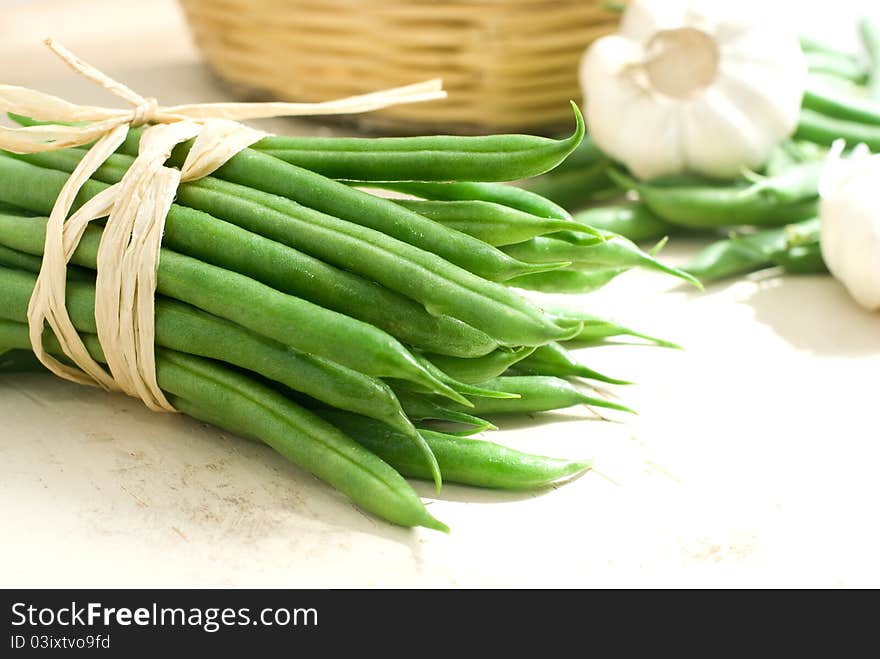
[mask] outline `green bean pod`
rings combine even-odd
[[[787,140],[774,150],[764,166],[764,175],[772,177],[780,175],[799,165],[809,162],[818,162],[823,160],[827,152],[824,148],[812,142],[800,140]]]
[[[777,242],[784,244],[784,228],[768,230],[751,235],[714,242],[701,250],[684,268],[705,283],[709,283],[763,269],[773,265],[773,261],[763,249],[752,245],[758,241]]]
[[[342,268],[355,263],[361,273],[394,290],[420,302],[433,314],[451,316],[481,331],[502,345],[536,345],[578,332],[577,326],[555,323],[530,302],[500,285],[483,279],[447,262],[442,258],[388,237],[374,237],[371,230],[325,216],[309,221],[314,212],[272,195],[261,196],[254,191],[229,189],[229,183],[219,189],[214,181],[204,180],[195,184],[182,186],[178,196],[183,203],[198,206],[235,223],[240,223],[280,242],[291,244],[310,239],[310,248],[318,256],[333,261]],[[365,241],[371,244],[370,258],[361,258],[355,250]],[[253,203],[259,197],[261,204]]]
[[[699,282],[690,274],[662,263],[654,257],[638,248],[632,241],[609,232],[603,232],[600,238],[572,231],[567,231],[539,237],[521,243],[504,247],[505,251],[518,259],[535,262],[566,260],[573,262],[569,269],[589,273],[624,268],[641,267],[680,278],[700,288]]]
[[[576,333],[577,326],[555,323],[531,303],[502,286],[482,279],[447,262],[442,258],[360,226],[318,213],[285,199],[207,177],[194,183],[183,184],[178,191],[178,203],[189,206],[258,234],[296,248],[305,244],[309,252],[344,269],[357,272],[422,303],[433,315],[448,315],[470,325],[506,345],[537,345]],[[43,208],[52,196],[41,186],[37,202],[28,198],[28,203]],[[28,165],[34,169],[28,173],[34,181],[40,176],[47,177],[51,172]],[[18,160],[0,156],[0,174]],[[431,348],[435,353],[444,350],[435,346]],[[8,192],[10,198],[22,192]],[[97,183],[89,183],[93,192]],[[168,218],[175,214],[176,204]]]
[[[678,344],[646,334],[622,325],[612,320],[605,319],[586,312],[580,309],[575,309],[568,307],[552,307],[548,310],[555,315],[580,320],[583,324],[583,328],[577,336],[570,339],[569,343],[593,345],[599,344],[606,339],[624,336],[642,339],[657,346],[678,349],[682,349]]]
[[[663,219],[681,226],[696,228],[716,228],[741,225],[777,226],[815,216],[818,205],[818,180],[821,163],[806,163],[775,177],[768,177],[753,183],[720,184],[701,181],[686,183],[641,183],[612,169],[610,175],[624,187],[637,191],[642,202]]]
[[[611,232],[636,242],[660,239],[679,231],[678,227],[661,219],[654,214],[643,204],[632,203],[624,205],[615,205],[598,207],[583,211],[574,215],[575,222],[593,229]]]
[[[857,84],[863,84],[867,78],[867,71],[854,58],[822,52],[814,51],[805,54],[807,64],[809,72],[831,76]]]
[[[562,141],[531,135],[497,135],[470,137],[442,135],[432,136],[379,138],[272,136],[263,139],[252,148],[289,163],[334,179],[390,181],[448,181],[452,180],[493,181],[510,181],[538,175],[556,167],[580,144],[585,132],[583,117],[576,105],[572,103],[576,121],[575,133]]]
[[[274,290],[242,275],[215,267],[162,248],[158,270],[157,292],[237,323],[257,333],[280,342],[301,352],[322,357],[368,375],[396,377],[416,382],[460,401],[462,396],[429,374],[396,339],[374,327]],[[0,245],[35,255],[42,255],[47,222],[46,218],[23,218],[0,214]],[[102,230],[94,225],[86,229],[71,261],[94,270]],[[9,188],[0,175],[0,196]]]
[[[427,396],[399,390],[398,394],[400,402],[408,417],[413,421],[435,420],[464,425],[474,427],[478,433],[485,430],[498,430],[495,425],[485,420],[460,409],[452,409]]]
[[[239,185],[242,191],[252,192],[257,191],[281,197],[340,219],[374,229],[384,234],[443,257],[448,261],[489,280],[502,281],[518,275],[536,271],[534,265],[518,263],[490,245],[431,221],[386,199],[380,198],[252,149],[246,149],[236,154],[211,176]],[[137,156],[142,129],[130,130],[119,152],[130,157]],[[192,144],[192,140],[179,146],[173,153],[170,163],[177,166],[182,165]]]
[[[399,204],[423,216],[494,246],[502,246],[520,242],[545,234],[572,228],[570,221],[536,216],[497,203],[481,201],[450,201],[406,200],[394,200]]]
[[[743,235],[735,235],[729,239],[716,242],[706,247],[685,268],[706,283],[756,271],[778,265],[793,273],[809,273],[826,271],[819,247],[819,220],[814,218],[803,222],[777,229],[771,229]]]
[[[465,396],[472,397],[503,398],[512,398],[517,396],[510,394],[492,389],[488,389],[483,387],[478,384],[470,384],[459,381],[447,374],[439,368],[430,360],[425,355],[417,354],[416,358],[425,369],[428,372],[439,381],[455,387],[456,391]],[[414,385],[411,382],[401,381],[404,388],[412,390],[415,386],[417,390],[421,385]],[[433,393],[425,387],[421,387],[422,393]]]
[[[515,186],[489,182],[439,182],[387,181],[343,181],[344,184],[355,187],[363,187],[390,190],[408,194],[430,200],[455,201],[480,200],[499,204],[541,217],[570,220],[571,216],[566,210],[548,200],[528,191]],[[138,144],[142,130],[136,129],[130,131],[121,151],[131,157],[138,152]],[[42,123],[26,117],[9,113],[10,118],[22,125],[28,126]]]
[[[820,40],[808,35],[799,35],[799,41],[801,48],[805,53],[814,52],[821,52],[844,58],[852,59],[851,55],[840,50]]]
[[[332,406],[381,420],[413,438],[416,433],[403,411],[393,391],[383,382],[321,358],[296,352],[276,342],[253,333],[237,325],[160,296],[156,300],[155,323],[156,345],[180,352],[222,361],[257,373]],[[28,305],[37,279],[30,273],[0,268],[0,317],[17,322],[26,322]],[[66,291],[66,306],[77,331],[94,334],[96,330],[94,314],[95,292],[93,283],[69,282]]]
[[[487,398],[473,399],[473,408],[466,411],[478,416],[489,415],[533,413],[561,409],[579,405],[601,407],[634,413],[630,408],[604,399],[589,396],[566,380],[557,377],[539,376],[503,376],[481,384],[483,387],[514,394],[519,394],[520,398],[496,399]],[[460,409],[456,403],[447,406],[456,410]]]
[[[348,183],[357,186],[391,191],[433,201],[471,201],[476,200],[503,205],[536,216],[550,219],[571,220],[571,215],[564,209],[553,202],[532,192],[515,186],[495,183],[463,182],[432,183],[428,182],[353,182]]]
[[[475,384],[487,381],[499,376],[515,364],[526,358],[535,351],[536,347],[520,347],[518,348],[501,348],[487,355],[476,358],[458,358],[441,355],[426,355],[429,361],[449,376],[460,382]]]
[[[577,361],[571,353],[563,346],[555,342],[538,348],[525,358],[516,364],[515,368],[519,372],[533,375],[550,376],[561,378],[578,377],[618,385],[627,385],[632,383],[628,381],[612,378],[587,367]]]
[[[40,257],[25,253],[0,245],[0,266],[7,268],[21,270],[34,273],[38,273],[41,268],[42,260]]]
[[[823,274],[828,272],[827,265],[824,260],[819,242],[814,244],[793,246],[781,254],[776,255],[774,263],[784,268],[786,272],[793,274]]]
[[[869,96],[874,99],[880,99],[880,26],[874,21],[866,17],[860,19],[858,26],[860,38],[863,46],[868,55],[869,65],[868,69],[867,84]]]
[[[24,209],[21,209],[11,204],[0,202],[0,213],[6,213],[10,214],[28,216],[33,214]]]
[[[616,183],[609,178],[608,174],[611,164],[607,161],[601,161],[578,168],[559,172],[555,170],[541,176],[523,181],[519,185],[525,189],[548,199],[571,211],[582,208],[597,200],[606,198],[619,189]]]
[[[486,354],[499,345],[491,337],[450,316],[430,314],[422,305],[371,280],[327,263],[320,259],[270,239],[236,225],[176,204],[167,218],[163,242],[169,248],[204,261],[251,277],[276,289],[379,327],[406,343],[424,350],[445,351],[464,356]],[[26,162],[71,173],[82,157],[83,152],[73,149],[18,157]],[[113,155],[95,174],[94,179],[111,184],[120,181],[131,162],[130,157]],[[345,265],[356,272],[358,253],[363,260],[371,260],[369,243],[347,251]],[[41,178],[36,182],[53,192],[58,181]],[[326,252],[335,248],[331,241],[317,241]],[[297,245],[304,244],[307,249],[310,243],[303,239]]]
[[[578,170],[588,166],[607,159],[607,156],[601,151],[593,140],[590,135],[585,135],[579,145],[560,163],[555,167],[552,171],[561,173],[574,170]]]
[[[546,293],[553,293],[580,294],[592,292],[601,288],[621,274],[625,272],[630,268],[616,268],[604,270],[597,270],[586,272],[568,270],[543,273],[516,278],[508,282],[509,286]],[[570,338],[575,338],[576,334]]]
[[[841,98],[814,85],[806,88],[803,99],[803,107],[820,113],[830,117],[856,122],[861,124],[880,125],[880,105],[875,101],[871,102],[861,101],[855,98]]]
[[[825,146],[831,146],[837,139],[842,139],[851,147],[863,142],[872,151],[880,151],[880,126],[860,123],[832,117],[807,109],[802,109],[799,118],[795,137],[813,142]]]
[[[579,475],[591,469],[590,461],[571,461],[526,454],[491,442],[462,438],[437,432],[423,431],[427,442],[437,456],[446,481],[476,487],[510,490],[539,489]],[[425,480],[430,476],[419,462],[416,454],[405,443],[398,440],[393,430],[376,422],[333,411],[320,411],[319,414],[406,476]]]
[[[266,200],[267,196],[279,197],[343,221],[366,227],[436,255],[461,268],[491,281],[503,281],[518,275],[536,271],[534,265],[519,263],[490,245],[425,218],[386,199],[372,195],[252,149],[244,149],[227,162],[211,176],[235,184],[244,198],[253,201]],[[176,150],[170,163],[181,166],[191,144],[187,143]],[[130,156],[136,154],[128,140],[122,150]]]
[[[422,526],[448,532],[446,526],[432,517],[414,491],[393,468],[334,426],[293,403],[277,392],[236,372],[200,358],[159,348],[156,354],[156,371],[158,383],[176,409],[195,418],[216,424],[228,431],[261,441],[285,457],[341,491],[361,507],[391,522],[405,526]],[[27,325],[0,320],[0,342],[16,341],[24,347],[29,346]],[[94,359],[103,361],[103,353],[96,336],[86,335],[84,341]],[[50,334],[46,340],[49,347],[56,351],[61,348]]]

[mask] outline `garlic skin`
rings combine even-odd
[[[831,150],[820,180],[820,195],[821,249],[823,258],[833,276],[844,285],[852,297],[862,306],[870,310],[880,310],[880,203],[877,192],[880,181],[880,155],[872,155],[861,144],[848,159],[839,158],[844,146],[841,141]]]
[[[586,52],[581,62],[580,77],[585,99],[585,113],[590,133],[600,148],[624,164],[641,180],[686,173],[729,179],[762,165],[775,147],[795,131],[807,77],[807,65],[790,17],[772,17],[772,3],[740,0],[634,0],[628,4],[618,33],[597,40]]]

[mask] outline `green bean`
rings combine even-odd
[[[680,278],[698,287],[701,285],[688,273],[666,265],[642,250],[629,240],[610,232],[601,232],[601,238],[570,231],[535,238],[525,242],[505,247],[506,251],[520,259],[537,262],[559,258],[573,262],[569,269],[584,272],[599,272],[620,268],[642,267]]]
[[[831,146],[837,139],[842,139],[851,147],[863,142],[873,151],[880,150],[880,126],[864,124],[832,117],[804,108],[801,112],[795,136],[824,146]]]
[[[614,170],[609,173],[623,186],[638,192],[641,199],[653,212],[669,222],[686,227],[707,228],[742,225],[775,226],[815,216],[818,203],[818,179],[821,163],[806,163],[775,177],[768,177],[756,182],[729,184],[720,184],[698,181],[690,184],[674,183],[641,183]]]
[[[502,286],[483,279],[451,264],[439,257],[387,237],[374,238],[368,237],[374,250],[370,261],[363,260],[360,265],[364,272],[369,271],[379,283],[421,302],[432,313],[456,318],[489,335],[500,345],[536,345],[578,332],[576,326],[558,323],[544,314],[530,302]],[[242,190],[241,195],[251,195],[249,199],[206,189],[214,182],[202,181],[198,187],[183,187],[179,194],[185,203],[197,205],[240,222],[259,221],[269,236],[281,242],[292,242],[303,237],[303,227],[290,220],[302,217],[305,209],[291,209],[288,201],[275,197],[262,199],[264,205],[252,203],[255,193]],[[334,231],[329,228],[334,218],[324,217],[321,222],[326,227],[312,226],[311,235],[326,236],[323,246],[327,258],[336,259],[339,264],[353,257],[347,247],[363,236],[362,228],[350,225]],[[316,239],[315,250],[321,247]]]
[[[486,488],[514,490],[543,488],[559,481],[580,475],[591,468],[590,461],[570,461],[525,454],[491,442],[463,438],[425,430],[426,440],[437,455],[447,482]],[[376,422],[333,411],[321,411],[319,414],[405,475],[413,478],[426,479],[429,475],[418,461],[417,456],[406,444],[398,440],[393,430]]]
[[[157,292],[237,323],[255,332],[302,352],[322,357],[368,375],[399,377],[412,380],[461,401],[458,394],[426,372],[410,353],[391,336],[371,326],[274,290],[242,275],[218,268],[162,248],[158,270]],[[0,214],[0,244],[34,255],[42,255],[47,220],[43,218],[23,218]],[[75,264],[94,270],[102,229],[91,225],[84,233],[82,240],[72,259]],[[0,196],[9,188],[4,177],[0,175]]]
[[[821,247],[821,223],[818,217],[809,220],[785,226],[786,242],[784,248],[771,252],[771,257],[776,265],[783,267],[785,271],[794,274],[815,274],[827,272],[827,267],[822,256]]]
[[[591,344],[595,345],[606,339],[622,336],[628,336],[642,339],[661,347],[681,349],[678,344],[645,334],[622,325],[612,320],[604,319],[579,309],[575,309],[568,307],[551,307],[552,312],[556,315],[579,320],[583,323],[583,328],[580,334],[569,340],[570,343]]]
[[[685,268],[706,283],[779,265],[791,272],[823,272],[824,268],[820,252],[818,262],[815,257],[819,242],[819,220],[814,218],[794,225],[747,234],[736,234],[729,239],[716,242],[708,246],[698,254]]]
[[[800,35],[799,40],[802,49],[805,53],[810,52],[823,52],[831,55],[849,59],[854,59],[851,55],[831,46],[826,43],[807,35]]]
[[[875,126],[880,125],[880,106],[876,101],[870,102],[861,101],[855,98],[842,98],[813,85],[805,90],[803,101],[803,107],[825,115],[829,117]]]
[[[25,210],[17,207],[13,205],[0,202],[0,213],[14,214],[19,215],[28,216],[33,215]]]
[[[630,269],[628,268],[614,268],[616,269],[598,270],[588,272],[570,271],[557,271],[519,277],[508,282],[509,286],[546,293],[559,293],[578,294],[591,292],[603,287],[616,277]]]
[[[503,254],[482,242],[436,224],[388,200],[351,188],[361,182],[337,182],[310,171],[294,166],[252,149],[244,149],[209,178],[219,178],[241,185],[239,189],[256,190],[277,195],[337,218],[366,226],[444,257],[450,262],[492,280],[502,280],[516,275],[523,265],[510,262]],[[454,199],[496,201],[542,217],[570,218],[566,211],[539,196],[509,186],[492,183],[380,183],[368,183],[373,187],[413,186],[444,191]],[[142,129],[130,130],[120,151],[129,156],[137,155]],[[171,163],[181,165],[192,143],[186,143],[174,151]],[[27,126],[39,123],[22,117],[12,117]]]
[[[200,210],[282,243],[297,247],[305,243],[310,252],[345,269],[356,271],[422,303],[434,315],[448,315],[472,326],[501,343],[511,345],[541,344],[577,332],[575,325],[559,325],[522,297],[459,268],[434,255],[371,230],[312,211],[285,199],[214,179],[208,179],[182,185],[178,191],[178,202]],[[486,354],[487,342],[483,341],[470,354]],[[435,343],[430,349],[435,352],[444,351]]]
[[[607,157],[598,147],[589,135],[585,135],[580,144],[560,163],[551,171],[562,173],[569,171],[581,169],[585,167],[607,159]]]
[[[828,75],[858,84],[864,83],[867,77],[866,70],[854,58],[816,51],[805,53],[808,70],[812,73],[818,73]]]
[[[433,183],[425,182],[350,182],[351,185],[392,191],[434,201],[471,201],[476,200],[500,204],[536,216],[551,219],[572,220],[571,215],[564,209],[546,198],[516,186],[496,183],[464,182]]]
[[[679,230],[676,226],[665,221],[655,215],[642,204],[632,203],[624,205],[616,205],[597,207],[577,213],[574,217],[575,222],[595,229],[613,232],[633,241],[658,240]]]
[[[607,197],[618,189],[616,183],[609,178],[608,173],[611,164],[606,160],[562,172],[552,171],[536,178],[523,181],[519,185],[525,189],[550,200],[571,211],[582,208],[595,201]]]
[[[772,266],[773,261],[763,250],[752,247],[752,243],[758,240],[776,241],[781,240],[784,244],[784,228],[763,231],[752,235],[718,241],[711,244],[700,251],[684,268],[698,278],[704,283],[708,283],[752,272]]]
[[[763,172],[765,176],[778,176],[800,163],[795,157],[785,146],[789,142],[784,142],[772,151],[773,152],[764,164],[764,168]]]
[[[416,358],[426,371],[439,381],[455,387],[455,390],[465,396],[472,397],[501,398],[508,398],[517,397],[513,394],[509,394],[490,389],[487,389],[477,384],[470,384],[459,381],[447,374],[439,368],[430,360],[424,355],[417,354]],[[402,388],[412,390],[415,386],[417,391],[420,386],[423,393],[432,393],[430,390],[420,385],[415,385],[411,382],[401,381]]]
[[[42,261],[40,257],[29,254],[0,245],[0,267],[23,271],[36,274],[40,272]],[[74,265],[68,265],[66,272],[66,278],[68,282],[81,282],[94,283],[94,274],[88,270]],[[25,217],[16,214],[15,217]]]
[[[867,86],[870,98],[880,99],[880,29],[876,22],[864,16],[859,22],[859,31],[861,40],[865,50],[868,55],[869,62]]]
[[[633,413],[630,408],[604,399],[592,397],[584,393],[566,380],[560,378],[543,376],[503,376],[486,382],[481,386],[509,393],[518,394],[521,398],[499,399],[481,398],[472,400],[474,407],[467,412],[480,416],[487,415],[532,413],[560,409],[582,404],[588,406],[603,407]],[[460,409],[457,404],[453,403],[447,406],[456,410]]]
[[[439,181],[462,180],[485,181],[509,181],[534,176],[550,170],[561,162],[580,144],[585,132],[583,118],[577,106],[572,102],[576,120],[576,130],[569,138],[560,140],[528,135],[498,135],[467,137],[443,135],[416,137],[364,138],[293,137],[277,136],[264,138],[253,148],[289,163],[335,179],[393,181]]]
[[[171,249],[254,278],[279,290],[379,327],[406,343],[425,350],[446,351],[459,355],[485,354],[497,347],[497,343],[485,334],[450,316],[429,314],[423,306],[370,280],[287,246],[261,236],[232,224],[175,204],[166,222],[164,244]],[[82,156],[82,151],[66,150],[20,157],[30,163],[67,172],[73,171]],[[95,173],[95,179],[111,184],[120,181],[131,161],[128,156],[113,156]],[[361,244],[347,250],[343,266],[355,271],[359,263],[355,257],[372,262],[369,244]],[[321,244],[325,253],[336,250],[336,246],[322,235],[312,241]],[[54,191],[57,181],[40,179],[39,183]],[[296,246],[303,242],[308,249],[310,243],[301,239]],[[297,231],[299,237],[305,232]]]
[[[392,390],[381,381],[317,357],[296,353],[281,345],[249,332],[213,316],[159,297],[156,301],[156,340],[159,345],[185,353],[221,360],[258,373],[333,406],[379,419],[400,431],[419,446],[433,471],[439,489],[441,481],[435,459],[422,438],[410,422]],[[15,321],[26,322],[28,305],[37,277],[0,267],[0,316]],[[67,289],[67,306],[76,329],[94,333],[96,329],[94,318],[94,286],[72,282]]]
[[[402,391],[398,393],[400,402],[408,417],[413,421],[435,420],[475,427],[478,432],[486,430],[497,430],[496,426],[485,420],[461,410],[454,410],[429,397],[410,392]]]
[[[627,381],[609,377],[587,367],[578,362],[568,350],[558,343],[552,343],[538,348],[532,353],[515,365],[517,371],[533,375],[552,376],[562,378],[577,377],[619,385],[627,385],[632,383]]]
[[[771,177],[778,176],[797,166],[807,162],[815,162],[823,159],[826,152],[823,148],[811,142],[787,140],[774,150],[764,166],[764,175]]]
[[[251,149],[244,149],[213,173],[212,178],[236,184],[244,199],[264,204],[273,197],[277,200],[269,206],[277,210],[281,198],[296,203],[284,205],[286,209],[298,208],[297,203],[343,221],[366,227],[436,255],[461,268],[491,281],[503,281],[518,275],[536,271],[534,265],[519,263],[493,247],[471,237],[443,226],[385,199],[360,191],[349,186]],[[171,163],[181,165],[189,148],[188,142],[176,150]],[[123,148],[129,156],[136,154],[128,140]],[[202,180],[198,184],[207,184],[209,180]],[[197,206],[197,210],[211,211]],[[181,186],[182,195],[187,186]]]
[[[828,269],[823,257],[820,242],[792,246],[782,253],[775,255],[774,260],[775,264],[784,268],[786,272],[793,274],[818,274],[827,273]]]
[[[426,355],[430,362],[454,379],[460,382],[475,384],[490,380],[502,374],[513,365],[529,356],[537,348],[533,347],[520,347],[518,348],[501,348],[487,355],[476,358],[458,358],[439,355]]]
[[[239,326],[175,301],[157,296],[155,308],[156,345],[181,352],[223,361],[254,372],[312,397],[329,405],[379,419],[413,438],[415,434],[392,390],[383,382],[321,358],[295,352],[278,343],[255,334]],[[0,317],[13,321],[26,322],[28,305],[37,279],[31,274],[0,267]],[[76,329],[87,333],[96,333],[94,313],[95,294],[93,283],[69,282],[66,292],[67,310]]]
[[[160,348],[156,354],[156,371],[158,383],[176,409],[195,418],[214,423],[231,432],[261,441],[285,457],[341,491],[361,507],[394,523],[406,526],[422,526],[447,532],[447,527],[432,517],[412,489],[394,469],[332,425],[293,403],[277,392],[234,371],[200,358]],[[0,320],[0,342],[15,342],[23,349],[29,346],[27,325]],[[84,335],[84,341],[93,358],[102,362],[103,353],[96,336]],[[47,349],[61,350],[53,336],[47,332]]]
[[[524,241],[537,236],[572,228],[571,221],[535,216],[497,203],[481,201],[450,201],[404,200],[394,200],[399,204],[428,218],[494,246],[502,246]]]
[[[42,259],[38,257],[11,249],[4,246],[0,245],[0,267],[23,270],[30,272],[38,273],[41,269]]]

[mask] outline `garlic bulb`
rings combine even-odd
[[[840,142],[835,145],[826,162],[820,181],[820,211],[821,233],[820,240],[822,255],[831,274],[842,283],[858,303],[871,310],[880,309],[880,203],[877,196],[877,189],[880,182],[880,155],[870,155],[865,145],[860,145],[848,159],[840,159],[844,144]]]
[[[736,178],[745,169],[759,168],[777,145],[794,132],[806,81],[806,62],[790,19],[770,17],[771,3],[715,0],[634,0],[629,3],[617,34],[598,39],[587,51],[581,63],[580,77],[585,99],[585,113],[591,135],[602,150],[623,163],[639,178],[646,179],[689,172],[719,178]]]

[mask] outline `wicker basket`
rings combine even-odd
[[[546,131],[572,120],[567,100],[580,98],[577,76],[578,60],[590,41],[613,30],[619,15],[590,0],[180,0],[196,40],[218,76],[246,90],[250,96],[268,96],[297,101],[319,101],[368,92],[441,76],[450,95],[447,100],[400,106],[361,116],[357,121],[396,132],[438,130],[463,133],[502,130]]]

